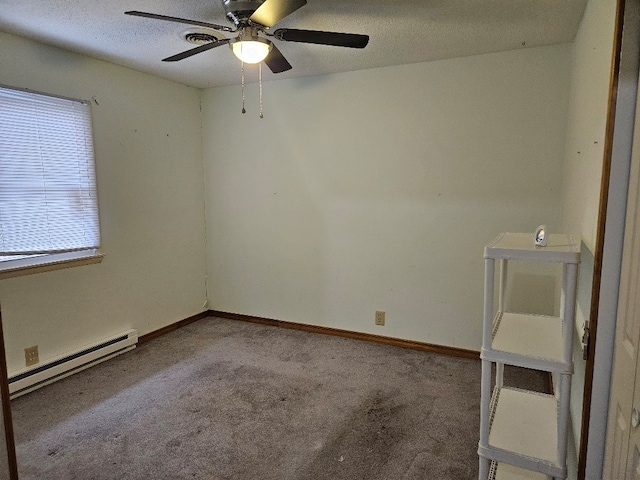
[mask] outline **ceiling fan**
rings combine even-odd
[[[175,62],[217,47],[228,44],[239,59],[246,63],[259,63],[264,61],[273,73],[280,73],[293,68],[276,46],[270,39],[354,48],[363,48],[368,44],[369,35],[283,28],[271,32],[270,29],[283,19],[306,4],[307,0],[222,0],[227,18],[235,25],[233,27],[139,11],[128,11],[124,14],[174,22],[209,28],[222,32],[238,33],[235,37],[218,39],[164,59],[167,62]]]

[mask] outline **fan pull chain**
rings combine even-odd
[[[244,62],[241,62],[241,73],[242,93],[242,113],[244,114],[246,113],[245,104],[245,83],[244,66]]]
[[[259,65],[259,99],[260,109],[259,118],[263,118],[263,101],[262,80],[262,61]]]

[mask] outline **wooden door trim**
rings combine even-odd
[[[578,451],[578,469],[577,476],[578,480],[585,480],[592,391],[593,385],[595,351],[597,335],[597,322],[599,309],[606,222],[610,180],[618,88],[624,19],[625,0],[617,0],[614,29],[614,36],[606,123],[605,130],[603,161],[595,249],[589,321],[590,338],[585,367],[585,376],[581,425],[580,443]]]
[[[2,401],[2,413],[4,422],[4,433],[6,441],[6,445],[8,460],[8,464],[10,475],[10,480],[18,480],[18,467],[15,446],[15,442],[12,418],[11,410],[7,368],[6,361],[4,339],[2,325],[2,316],[0,310],[0,397]]]

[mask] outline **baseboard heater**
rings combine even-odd
[[[71,353],[28,368],[9,377],[9,391],[12,399],[85,369],[135,348],[138,341],[137,330],[130,330],[103,340],[94,345],[88,346]]]

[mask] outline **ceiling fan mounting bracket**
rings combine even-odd
[[[233,22],[238,27],[249,24],[250,22],[249,18],[261,5],[266,0],[222,0],[227,18]]]

